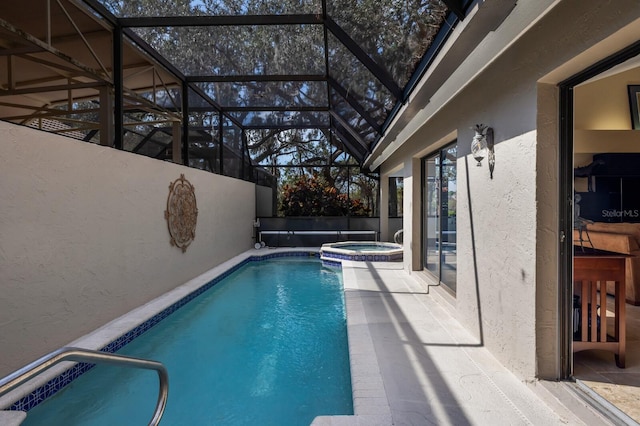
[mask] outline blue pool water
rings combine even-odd
[[[309,425],[315,416],[353,414],[345,314],[342,286],[338,273],[323,268],[319,261],[287,258],[249,263],[124,347],[119,353],[162,361],[169,371],[169,399],[161,425]],[[156,373],[109,366],[98,366],[74,381],[62,391],[30,411],[23,425],[145,425],[150,419],[156,403],[158,386]]]

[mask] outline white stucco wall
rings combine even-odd
[[[0,377],[73,340],[251,247],[255,206],[255,188],[253,184],[141,156],[0,122],[0,197],[0,281],[2,286],[0,305]],[[185,253],[169,244],[170,238],[164,215],[170,184],[182,175],[194,185],[198,209],[198,217],[194,240]]]
[[[415,111],[413,120],[397,133],[396,139],[384,141],[370,164],[380,167],[383,174],[404,164],[406,194],[412,193],[412,201],[405,197],[405,250],[413,251],[404,257],[407,270],[422,270],[420,252],[421,226],[420,159],[447,143],[458,140],[457,219],[457,294],[452,301],[457,317],[500,361],[522,378],[557,377],[560,354],[558,350],[558,134],[557,83],[633,42],[628,35],[610,43],[610,38],[627,25],[637,25],[640,9],[634,1],[607,2],[566,0],[561,2],[519,2],[507,19],[484,39],[422,108],[409,105],[408,110]],[[469,148],[473,133],[471,127],[479,122],[494,128],[496,161],[494,178],[490,180],[486,159],[482,167],[476,167]],[[443,292],[437,287],[430,287],[430,291]]]
[[[532,374],[535,370],[535,288],[536,272],[535,225],[536,221],[535,178],[535,131],[530,131],[496,144],[496,169],[493,180],[489,179],[487,165],[476,167],[472,156],[464,157],[458,161],[458,271],[456,304],[459,318],[488,347],[498,351],[503,361],[518,372]]]

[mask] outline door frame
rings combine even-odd
[[[559,275],[558,279],[559,287],[559,327],[560,379],[569,379],[573,373],[573,355],[572,351],[573,325],[572,319],[573,311],[573,173],[574,100],[573,95],[574,87],[640,54],[640,40],[596,63],[558,84],[559,92],[559,196]]]
[[[443,229],[442,222],[443,218],[442,211],[442,180],[443,152],[455,145],[456,149],[456,158],[458,150],[458,139],[456,138],[435,150],[428,153],[420,158],[420,169],[421,173],[420,186],[421,208],[420,214],[421,219],[420,226],[421,246],[420,270],[424,271],[437,280],[438,284],[441,284],[449,293],[455,297],[457,291],[450,287],[450,285],[442,281],[442,264],[443,260],[442,243]],[[427,171],[426,162],[431,157],[439,157],[439,173],[438,177],[439,183],[439,200],[437,209],[439,214],[438,223],[438,238],[440,242],[438,250],[438,276],[426,267],[426,259],[428,247],[426,234],[427,230],[426,224],[427,220],[426,203],[427,205],[426,188]],[[456,181],[457,179],[457,171],[456,173]]]

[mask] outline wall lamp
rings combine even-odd
[[[493,129],[483,124],[476,124],[472,129],[475,133],[471,143],[471,152],[474,158],[477,162],[477,166],[482,166],[481,161],[486,157],[488,157],[489,168],[490,174],[490,178],[493,179],[493,174],[495,163],[494,141],[493,134]]]

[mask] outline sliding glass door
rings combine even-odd
[[[456,260],[457,252],[456,248],[457,174],[457,144],[452,144],[433,154],[423,159],[423,230],[423,267],[454,292],[456,291]]]

